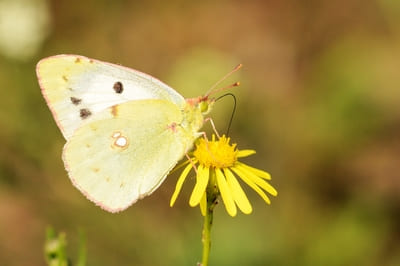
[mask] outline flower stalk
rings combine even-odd
[[[206,190],[206,207],[204,211],[204,221],[202,235],[203,250],[202,257],[202,261],[201,266],[208,266],[210,250],[211,246],[211,229],[213,222],[213,213],[214,209],[217,204],[218,194],[219,196],[218,190],[215,184],[215,171],[210,170],[210,181]]]

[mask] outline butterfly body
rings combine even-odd
[[[37,73],[42,92],[57,123],[67,142],[64,147],[62,157],[72,183],[89,199],[107,211],[114,212],[122,211],[138,200],[152,193],[162,183],[169,172],[192,146],[204,121],[204,116],[210,109],[213,102],[206,97],[193,98],[185,100],[181,95],[160,81],[141,72],[120,66],[76,55],[58,55],[41,60],[37,66]]]

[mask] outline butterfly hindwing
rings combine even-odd
[[[194,138],[189,135],[180,127],[176,126],[182,119],[181,110],[174,104],[165,100],[139,100],[120,104],[109,108],[97,114],[96,121],[84,124],[74,132],[65,145],[63,155],[63,159],[73,184],[91,200],[105,209],[112,212],[124,210],[139,199],[152,193],[163,181],[168,173],[177,162],[192,145]]]
[[[183,97],[167,85],[156,79],[148,75],[138,71],[121,66],[96,60],[81,56],[75,55],[59,55],[42,59],[38,64],[36,69],[42,91],[47,103],[52,111],[56,121],[64,136],[68,140],[73,134],[75,130],[85,123],[96,120],[97,118],[96,114],[111,106],[134,100],[147,99],[163,99],[171,102],[179,106],[184,105],[185,101]]]

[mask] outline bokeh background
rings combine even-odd
[[[42,98],[35,73],[35,65],[41,58],[62,53],[78,54],[135,68],[159,78],[187,97],[202,95],[215,82],[240,62],[245,66],[224,84],[240,81],[242,85],[231,90],[239,100],[230,133],[240,149],[253,148],[258,153],[246,159],[246,163],[270,172],[279,194],[268,207],[252,190],[246,189],[254,208],[252,215],[228,216],[222,205],[217,207],[212,236],[211,265],[389,265],[400,265],[400,4],[398,0],[275,1],[204,1],[52,0],[0,0],[0,266],[44,265],[43,250],[46,227],[50,225],[67,234],[69,257],[75,262],[78,245],[78,230],[84,230],[87,236],[88,265],[195,265],[201,258],[201,234],[202,218],[198,208],[190,208],[187,202],[194,182],[188,181],[174,208],[168,206],[178,175],[171,175],[155,193],[119,214],[108,214],[90,202],[73,187],[64,169],[61,157],[64,140]],[[233,106],[231,99],[227,98],[218,102],[212,115],[220,132],[225,132]]]

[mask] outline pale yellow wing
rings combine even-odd
[[[85,123],[92,121],[97,119],[97,114],[103,110],[114,105],[134,100],[147,99],[162,99],[170,101],[178,105],[183,106],[185,102],[184,98],[173,89],[157,79],[151,76],[135,70],[121,66],[77,55],[58,55],[42,59],[37,65],[36,70],[42,92],[48,105],[51,110],[56,121],[64,136],[67,140],[73,135],[74,131]]]
[[[99,119],[83,125],[75,131],[64,147],[63,158],[66,168],[74,185],[92,201],[107,211],[114,212],[124,210],[139,199],[152,193],[163,181],[168,173],[183,156],[186,150],[191,148],[194,138],[177,125],[182,121],[182,114],[178,106],[165,100],[137,100],[114,106],[105,110],[97,115]]]

